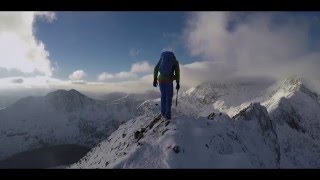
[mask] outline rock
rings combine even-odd
[[[163,136],[165,132],[169,130],[170,129],[165,129],[162,133]]]
[[[205,144],[205,145],[209,150],[209,148],[208,144]]]
[[[209,114],[207,118],[210,120],[213,120],[215,116],[215,113],[213,112],[210,114]]]
[[[155,124],[161,119],[161,115],[158,115],[158,116],[154,118],[150,124],[148,126],[151,130]]]
[[[146,130],[146,128],[141,128],[141,133],[144,133]]]
[[[155,105],[158,106],[157,102]]]
[[[126,135],[127,134],[122,134],[122,138],[124,138]]]
[[[233,119],[237,119],[244,118],[246,114],[246,111],[252,106],[252,102],[250,105],[243,109],[239,112],[237,112],[239,113],[235,115],[231,118]]]
[[[179,153],[180,151],[180,147],[177,145],[176,144],[173,148],[173,150],[175,153]]]
[[[143,133],[139,131],[136,131],[134,135],[134,138],[139,140],[140,139],[143,137]]]
[[[107,162],[106,161],[105,166],[108,166],[109,162]]]
[[[169,121],[168,120],[165,124],[165,127],[171,122]]]

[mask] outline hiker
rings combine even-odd
[[[171,109],[173,94],[173,81],[176,80],[176,86],[177,92],[180,88],[180,72],[179,63],[176,58],[173,52],[169,51],[165,51],[161,53],[160,61],[157,64],[154,69],[154,76],[153,87],[157,87],[159,80],[159,84],[161,95],[161,116],[167,119],[171,119]],[[160,73],[158,77],[158,72],[160,72]]]

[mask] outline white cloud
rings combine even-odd
[[[110,92],[120,92],[135,93],[139,93],[144,92],[150,90],[156,90],[152,85],[151,75],[144,77],[132,81],[114,82],[90,82],[82,80],[62,80],[54,78],[44,76],[24,77],[18,77],[0,78],[0,92],[8,92],[8,90],[12,90],[19,91],[22,93],[29,90],[45,90],[48,92],[58,89],[75,89],[80,91],[93,93],[98,94],[102,94]]]
[[[57,89],[76,89],[80,91],[93,93],[100,94],[111,92],[141,93],[147,91],[154,90],[158,91],[160,89],[152,86],[153,78],[152,72],[141,77],[130,78],[130,73],[126,72],[121,72],[112,75],[107,73],[101,74],[98,82],[92,82],[81,80],[62,80],[54,78],[42,76],[30,77],[20,77],[0,78],[0,90],[7,89],[13,89],[17,90],[24,91],[28,89],[46,89],[48,92]],[[180,64],[181,78],[181,90],[183,91],[191,87],[198,85],[200,81],[205,81],[214,79],[214,74],[212,74],[212,70],[216,72],[220,71],[224,71],[226,69],[224,63],[210,62],[196,62],[184,65]],[[109,79],[113,80],[118,78],[118,80],[122,78],[123,81],[113,82],[101,82],[101,81]]]
[[[137,79],[139,74],[143,74],[150,73],[152,72],[153,68],[147,61],[141,61],[143,62],[138,62],[131,65],[131,67],[130,71],[124,71],[117,73],[111,74],[113,73],[104,72],[99,75],[98,78],[99,81],[119,81],[133,80]]]
[[[127,80],[133,78],[133,79],[137,77],[137,75],[131,72],[127,72],[123,71],[121,72],[116,74],[116,77],[120,78],[118,79],[123,79]]]
[[[189,88],[190,87],[194,87],[202,83],[203,82],[217,80],[221,79],[221,74],[224,74],[224,79],[230,78],[231,75],[233,75],[234,68],[233,68],[228,64],[224,62],[202,61],[203,62],[197,61],[192,63],[184,65],[180,64],[180,81],[182,85]]]
[[[223,78],[230,75],[230,73],[234,76],[269,76],[279,78],[287,76],[293,72],[298,74],[309,73],[311,69],[314,74],[317,68],[310,68],[316,58],[320,59],[320,56],[313,55],[310,60],[310,55],[314,54],[309,48],[309,19],[305,18],[299,18],[291,16],[287,16],[285,22],[277,23],[273,20],[278,17],[281,13],[241,13],[219,12],[198,12],[192,14],[188,20],[184,33],[187,47],[192,55],[198,56],[210,61],[219,61],[225,63],[224,67],[232,69],[225,72],[219,70],[220,74],[212,70],[212,74],[217,78]],[[232,20],[236,27],[231,31],[227,30]],[[245,14],[247,15],[242,19],[237,18]]]
[[[18,91],[23,91],[27,89],[31,90],[34,89],[55,89],[55,87],[63,87],[64,85],[71,84],[71,82],[57,79],[45,76],[35,76],[33,77],[16,77],[0,78],[0,90],[9,90],[7,89]]]
[[[131,48],[129,52],[130,56],[134,57],[139,55],[140,54],[140,50],[138,49],[132,48],[132,50]]]
[[[110,80],[114,79],[114,75],[106,72],[104,72],[98,76],[98,80],[101,81]]]
[[[106,72],[101,73],[98,77],[98,80],[101,81],[125,81],[137,79],[137,74],[130,72],[123,71],[118,73],[113,74]]]
[[[61,80],[53,78],[43,76],[29,77],[20,77],[0,78],[0,93],[4,91],[1,90],[12,90],[24,92],[30,90],[44,90],[48,92],[58,89],[67,89],[65,90],[74,89],[79,90],[79,91],[97,95],[112,92],[138,93],[142,93],[147,91],[154,90],[159,91],[159,87],[152,87],[153,78],[153,74],[148,74],[140,78],[136,77],[135,79],[121,81],[119,82],[90,82],[82,80]],[[214,80],[221,80],[218,75],[225,74],[225,79],[232,78],[233,72],[234,70],[228,66],[228,64],[224,62],[203,61],[201,62],[195,62],[188,64],[180,64],[181,77],[181,91],[185,91],[189,88],[194,87],[198,85],[202,82]],[[106,73],[105,78],[109,77],[115,79],[116,77],[111,76]],[[122,77],[126,78],[127,74],[122,72]],[[119,79],[120,73],[116,73],[118,77]],[[311,56],[308,58],[312,59],[315,57]],[[101,80],[105,79],[101,77]],[[301,68],[300,66],[296,68]]]
[[[131,71],[129,72],[136,73],[150,73],[152,71],[153,67],[151,67],[151,65],[146,61],[142,61],[144,62],[140,62],[132,64],[131,69]]]
[[[75,71],[71,74],[69,75],[69,79],[72,80],[80,80],[87,76],[87,74],[82,70],[79,70]]]
[[[1,51],[0,56],[0,67],[9,70],[18,70],[26,74],[36,73],[48,76],[52,76],[54,69],[51,62],[49,58],[49,52],[45,49],[45,45],[39,40],[35,37],[34,32],[35,31],[34,26],[37,17],[39,17],[47,20],[50,22],[56,18],[54,13],[46,12],[0,12],[0,47]]]

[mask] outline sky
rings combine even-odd
[[[51,59],[56,61],[61,68],[61,72],[55,76],[62,79],[65,78],[76,69],[80,69],[88,73],[87,80],[94,81],[100,72],[117,73],[123,71],[129,71],[132,64],[147,61],[150,65],[155,64],[159,57],[161,51],[166,48],[170,49],[174,48],[175,52],[181,61],[185,63],[190,62],[190,58],[182,46],[175,46],[175,37],[182,31],[184,20],[186,13],[180,12],[170,12],[165,13],[157,12],[56,12],[56,18],[57,20],[51,23],[40,21],[34,26],[38,30],[36,36],[46,45],[46,49],[52,54]]]
[[[181,86],[185,89],[196,86],[205,81],[220,80],[236,77],[264,77],[281,78],[293,75],[299,75],[319,79],[320,55],[319,51],[320,13],[316,12],[211,12],[160,12],[113,12],[0,12],[0,90],[6,90],[61,89],[73,89],[98,93],[113,92],[142,92],[148,90],[159,90],[152,87],[152,73],[162,51],[171,49],[175,54],[180,64],[181,74]]]

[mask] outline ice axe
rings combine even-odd
[[[176,102],[176,106],[177,108],[178,100],[178,89],[177,89]]]

